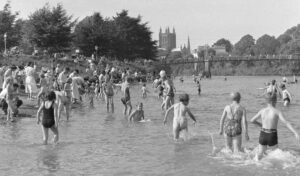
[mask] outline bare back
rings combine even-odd
[[[276,109],[272,107],[268,107],[261,110],[262,125],[262,128],[267,129],[277,129],[278,121],[279,117],[279,113],[281,113]]]
[[[181,103],[178,103],[174,105],[174,120],[179,120],[186,119],[186,117],[187,107]]]

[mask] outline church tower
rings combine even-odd
[[[188,41],[187,48],[188,52],[187,50],[188,54],[191,54],[190,39],[188,35]]]
[[[171,51],[172,49],[176,48],[176,36],[175,29],[173,26],[173,31],[171,32],[169,27],[165,28],[165,33],[163,33],[161,28],[160,27],[159,34],[159,48],[163,48],[167,50],[167,51]]]

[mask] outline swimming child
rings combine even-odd
[[[199,80],[197,80],[197,85],[198,95],[202,94],[201,93],[201,85]]]
[[[267,103],[267,107],[259,111],[251,120],[252,123],[261,128],[259,140],[259,149],[257,154],[256,157],[257,160],[260,160],[267,149],[267,147],[276,148],[278,147],[278,139],[277,130],[278,120],[279,120],[284,123],[289,130],[294,134],[297,141],[298,143],[299,141],[299,136],[298,134],[289,122],[287,121],[286,120],[281,111],[275,108],[277,100],[276,94],[267,94],[267,98],[266,99]],[[260,118],[261,118],[261,122],[256,121]]]
[[[56,96],[54,92],[52,91],[51,91],[47,93],[46,97],[46,101],[42,102],[37,112],[37,123],[38,125],[41,121],[42,126],[43,136],[43,144],[45,144],[46,146],[48,139],[48,133],[49,127],[54,134],[54,143],[57,143],[59,137],[58,130],[58,115],[57,117],[58,110],[58,106],[55,102]],[[40,117],[40,116],[43,111],[43,115],[41,120]]]
[[[230,95],[232,102],[231,104],[225,107],[220,121],[220,130],[219,135],[223,135],[224,132],[225,142],[226,148],[234,152],[235,153],[241,152],[242,138],[242,125],[245,132],[245,137],[247,141],[249,140],[248,131],[248,129],[246,117],[246,112],[245,108],[240,105],[241,96],[239,92],[235,92]]]
[[[113,81],[108,78],[106,78],[106,79],[102,86],[103,88],[103,92],[105,96],[105,99],[107,108],[107,112],[109,112],[109,106],[111,106],[111,110],[113,114],[114,112],[114,103],[113,99],[114,93],[114,84],[111,82]]]
[[[179,96],[179,100],[180,102],[173,105],[166,111],[164,121],[163,121],[165,125],[167,123],[167,119],[168,115],[173,108],[174,110],[173,129],[174,140],[178,140],[179,139],[179,135],[182,130],[188,131],[188,124],[186,116],[186,112],[194,122],[195,125],[196,121],[195,117],[191,112],[189,108],[187,107],[189,103],[189,96],[188,94],[184,94]]]
[[[283,84],[279,87],[281,87],[282,93],[282,98],[284,102],[284,106],[288,106],[290,103],[292,99],[291,95],[287,89],[286,88],[285,84]]]
[[[137,106],[137,109],[133,111],[130,115],[128,119],[130,120],[128,121],[139,121],[144,120],[144,114],[143,107],[143,103],[139,103]]]

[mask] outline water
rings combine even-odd
[[[129,124],[122,114],[122,107],[119,93],[115,97],[115,114],[106,114],[104,101],[95,102],[95,108],[85,106],[73,109],[71,121],[67,122],[62,122],[59,130],[60,134],[60,143],[56,145],[51,144],[46,146],[42,145],[42,137],[41,128],[36,123],[36,118],[23,118],[14,123],[7,124],[2,120],[0,124],[0,175],[7,175],[219,175],[252,175],[274,176],[279,175],[297,175],[300,171],[299,166],[300,150],[291,133],[283,125],[279,125],[279,139],[280,149],[273,151],[264,159],[260,162],[254,162],[253,157],[258,141],[259,129],[253,125],[249,124],[250,142],[244,141],[245,154],[234,156],[223,150],[223,137],[213,134],[216,147],[220,150],[216,154],[211,155],[213,147],[209,131],[215,134],[218,130],[220,116],[225,105],[229,103],[228,96],[231,91],[239,91],[242,95],[242,105],[246,106],[248,120],[261,108],[265,105],[263,99],[258,96],[263,92],[255,88],[263,87],[263,83],[274,77],[229,77],[226,83],[222,77],[215,77],[211,80],[202,80],[202,95],[198,96],[196,87],[190,77],[182,84],[175,80],[175,84],[178,93],[188,92],[191,96],[190,106],[191,110],[196,116],[199,123],[194,127],[190,121],[188,140],[184,142],[174,142],[172,138],[171,125],[170,119],[167,126],[162,126],[163,114],[160,110],[160,104],[152,92],[146,100],[142,100],[144,104],[145,118],[152,120],[141,123]],[[288,120],[295,126],[297,131],[300,132],[300,98],[299,85],[292,85],[287,88],[294,96],[293,104],[285,109],[279,101],[278,108],[282,109]],[[136,87],[131,90],[133,107],[141,100],[140,87]],[[152,91],[149,84],[148,89]]]

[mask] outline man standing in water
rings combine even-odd
[[[263,155],[267,149],[268,146],[273,148],[277,148],[278,146],[278,141],[277,130],[278,120],[279,120],[285,124],[290,131],[294,133],[296,139],[299,143],[299,135],[288,121],[286,121],[283,115],[280,111],[275,108],[277,100],[276,94],[267,94],[267,107],[259,111],[250,121],[262,129],[261,130],[259,140],[259,150],[257,156],[256,154],[256,159],[259,160],[263,157]],[[257,119],[260,118],[262,122],[258,122]]]
[[[249,140],[248,131],[248,129],[246,117],[246,112],[245,108],[240,105],[241,96],[239,92],[234,92],[236,93],[231,93],[232,104],[229,105],[224,108],[224,111],[220,121],[220,130],[219,134],[223,136],[224,126],[225,128],[225,133],[224,135],[226,148],[231,150],[235,153],[237,153],[241,151],[242,139],[242,124],[245,131],[245,136],[246,140]],[[225,122],[225,127],[224,125]]]

